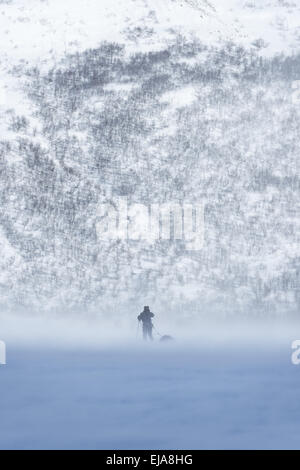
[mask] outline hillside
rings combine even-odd
[[[0,229],[1,265],[0,292],[2,309],[56,312],[60,313],[91,312],[118,314],[148,303],[167,314],[171,312],[181,317],[203,314],[278,315],[297,312],[299,308],[299,197],[300,185],[298,152],[299,104],[292,100],[292,82],[300,78],[300,56],[297,52],[299,8],[291,2],[246,2],[229,0],[224,8],[207,1],[104,1],[42,2],[32,0],[25,5],[23,1],[1,2],[2,20],[7,28],[1,62],[2,88],[0,159]],[[205,202],[205,244],[200,252],[188,252],[181,241],[160,241],[153,245],[140,241],[100,241],[96,233],[99,204],[126,196],[130,203]],[[285,26],[272,20],[281,16],[293,24]],[[259,17],[265,21],[261,28],[253,21]]]

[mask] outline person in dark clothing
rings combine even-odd
[[[143,336],[144,340],[148,339],[153,340],[152,333],[153,328],[152,319],[155,315],[150,311],[149,306],[145,306],[144,309],[137,318],[138,318],[138,321],[142,321],[143,329]]]

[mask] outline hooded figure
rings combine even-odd
[[[149,306],[145,306],[143,311],[138,317],[138,321],[142,321],[143,327],[143,336],[146,341],[148,337],[151,340],[153,340],[152,333],[153,326],[152,321],[153,316],[154,318],[154,314],[150,311]]]

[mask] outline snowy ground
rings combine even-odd
[[[73,350],[69,348],[8,348],[7,366],[0,366],[0,388],[1,392],[0,411],[0,449],[191,449],[300,448],[300,410],[299,403],[300,381],[300,366],[291,365],[291,349],[288,340],[278,347],[220,347],[216,341],[205,347],[155,343],[151,345],[121,346],[116,349],[110,347]]]

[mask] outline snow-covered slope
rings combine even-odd
[[[101,40],[120,41],[128,36],[130,32],[135,37],[133,41],[151,47],[164,40],[172,34],[172,30],[180,30],[185,34],[194,33],[200,40],[212,41],[220,39],[232,39],[246,44],[261,38],[268,43],[269,52],[287,51],[297,48],[299,43],[299,17],[300,5],[293,1],[267,0],[227,0],[222,2],[199,0],[68,0],[62,2],[57,0],[15,0],[0,2],[0,33],[2,56],[7,57],[10,61],[14,59],[29,61],[34,60],[42,61],[54,55],[89,47],[95,47]]]
[[[262,2],[234,0],[224,2],[193,0],[73,0],[23,1],[0,1],[0,75],[1,249],[10,253],[3,256],[0,287],[2,307],[69,311],[90,309],[117,312],[133,303],[156,302],[158,308],[195,313],[215,310],[244,312],[256,309],[266,313],[297,310],[300,302],[299,279],[299,161],[297,153],[299,126],[299,107],[292,99],[292,82],[300,77],[300,60],[297,54],[299,45],[299,7],[292,2],[275,0]],[[133,202],[205,201],[206,205],[206,234],[204,250],[196,254],[186,253],[180,244],[160,244],[154,248],[137,243],[104,245],[97,241],[95,227],[99,202],[125,194]]]
[[[38,65],[42,70],[47,70],[66,54],[96,47],[103,41],[126,43],[128,52],[164,49],[166,43],[180,34],[188,38],[194,37],[205,43],[212,45],[224,41],[233,41],[237,44],[256,49],[263,55],[272,55],[278,53],[294,53],[299,49],[300,35],[300,5],[293,1],[275,0],[227,0],[223,2],[199,0],[65,0],[5,0],[0,2],[0,106],[15,107],[14,93],[18,93],[15,84],[11,90],[11,77],[8,72],[15,66],[29,66]]]
[[[37,61],[57,60],[57,55],[90,47],[96,47],[101,40],[120,41],[125,40],[132,43],[132,48],[158,47],[176,31],[186,35],[193,34],[203,41],[233,40],[249,46],[254,40],[263,39],[266,43],[266,52],[271,53],[296,50],[299,45],[299,25],[300,5],[293,1],[273,0],[227,0],[223,2],[199,0],[67,0],[63,2],[59,0],[13,0],[0,3],[0,34],[2,59],[7,58],[11,64],[12,60]]]
[[[128,35],[132,34],[132,43],[136,45],[136,38],[139,43],[138,47],[152,47],[163,41],[172,34],[171,29],[183,28],[187,34],[189,29],[196,32],[203,39],[210,39],[210,34],[217,33],[220,28],[220,24],[214,9],[209,7],[205,1],[143,0],[66,0],[62,2],[58,0],[49,0],[45,1],[33,0],[24,1],[18,0],[0,5],[1,42],[4,54],[10,57],[27,60],[44,60],[53,54],[59,54],[89,47],[95,47],[103,40],[117,41],[128,40]]]
[[[223,2],[200,0],[67,0],[2,0],[0,6],[0,107],[4,109],[26,107],[26,97],[20,95],[23,83],[22,75],[13,80],[10,73],[13,67],[23,66],[28,67],[37,65],[42,70],[48,70],[67,54],[97,47],[103,41],[125,43],[127,54],[136,51],[150,51],[163,49],[167,43],[180,34],[187,38],[196,38],[209,45],[230,41],[257,50],[260,54],[269,56],[278,53],[294,53],[298,51],[300,40],[300,5],[291,0],[227,0]],[[23,114],[28,114],[28,110],[23,109]]]

